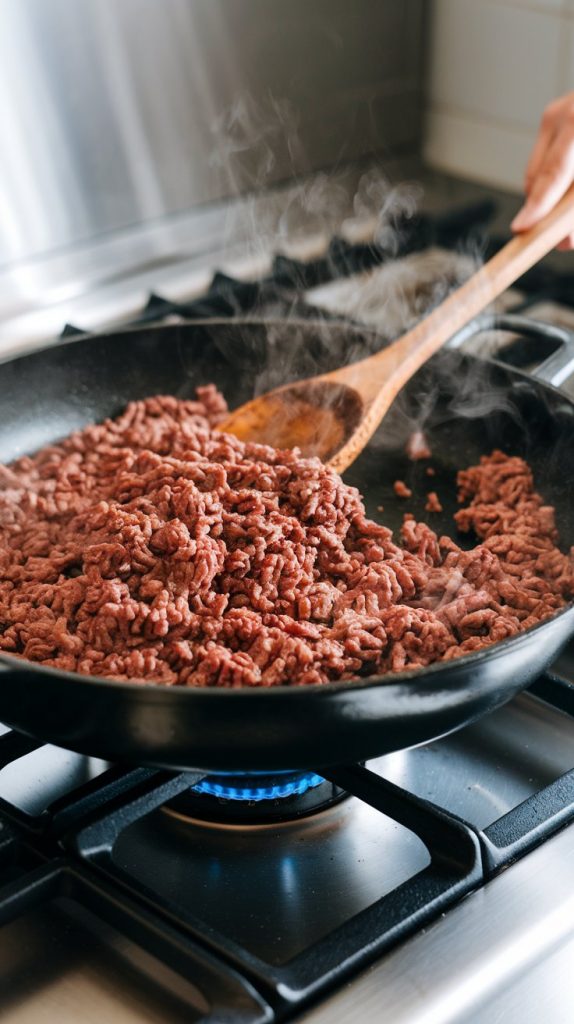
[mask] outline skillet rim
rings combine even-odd
[[[199,687],[141,681],[122,680],[62,670],[0,651],[0,666],[16,674],[32,671],[48,676],[121,691],[145,693],[169,701],[168,694],[177,694],[177,699],[230,699],[231,694],[237,699],[253,699],[272,694],[285,698],[287,694],[301,695],[304,691],[317,694],[334,694],[380,687],[388,688],[411,683],[424,676],[433,676],[453,665],[468,667],[480,664],[487,657],[502,655],[537,630],[556,621],[574,611],[574,599],[565,606],[541,621],[514,635],[475,651],[447,661],[439,660],[429,665],[381,675],[300,686],[285,683],[279,686]],[[20,353],[0,357],[0,366],[24,360],[28,357],[83,342],[92,342],[117,336],[147,333],[172,333],[180,328],[224,326],[228,328],[234,324],[242,327],[297,326],[306,329],[344,329],[367,336],[380,337],[380,332],[371,326],[339,321],[311,320],[295,317],[286,320],[279,318],[250,318],[234,320],[218,317],[184,320],[177,324],[136,324],[98,332],[87,332],[60,339],[57,344],[39,344]],[[465,357],[498,367],[574,405],[574,401],[563,390],[516,367],[509,366],[500,360],[464,352]],[[441,351],[448,350],[448,342]],[[191,696],[181,698],[185,692]]]

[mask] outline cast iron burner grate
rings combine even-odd
[[[490,200],[482,200],[433,215],[421,213],[411,218],[404,218],[396,227],[396,246],[390,249],[375,242],[353,244],[338,236],[332,239],[324,255],[311,261],[301,261],[281,254],[275,255],[269,276],[253,281],[240,280],[218,271],[214,275],[210,285],[204,294],[190,300],[173,301],[155,293],[150,294],[146,306],[124,326],[128,327],[180,320],[202,320],[208,318],[289,318],[322,320],[341,319],[313,306],[303,298],[305,292],[318,286],[376,268],[402,257],[434,246],[474,251],[484,248],[487,225],[496,212],[496,204]],[[86,333],[82,325],[66,324],[61,337],[69,337]],[[533,286],[540,292],[540,282],[536,280]],[[500,247],[505,240],[496,240],[496,247]]]
[[[391,251],[373,241],[354,244],[336,236],[332,239],[325,254],[317,259],[305,262],[281,254],[275,255],[269,276],[256,280],[245,281],[217,271],[204,295],[187,300],[173,301],[155,293],[150,294],[146,306],[124,326],[129,327],[167,322],[213,318],[235,319],[245,317],[278,319],[285,317],[308,320],[339,321],[345,317],[313,306],[303,294],[319,286],[378,268],[397,259],[435,247],[460,252],[482,252],[484,259],[490,258],[508,241],[508,237],[487,235],[488,225],[496,213],[496,204],[490,200],[483,200],[435,214],[422,213],[397,225],[396,248]],[[571,273],[561,273],[551,266],[541,264],[528,271],[515,285],[523,297],[505,311],[525,314],[541,302],[554,302],[572,308],[574,304],[574,292]],[[60,336],[67,337],[87,333],[81,325],[66,324]]]

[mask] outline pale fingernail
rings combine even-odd
[[[512,230],[520,230],[523,226],[526,221],[525,212],[525,208],[522,208],[514,218],[510,225]]]
[[[533,206],[532,198],[530,196],[515,216],[511,224],[511,228],[514,230],[520,230],[529,226],[532,218]]]

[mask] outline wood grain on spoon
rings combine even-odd
[[[410,331],[391,345],[372,356],[329,373],[278,388],[249,402],[232,412],[218,429],[235,435],[243,440],[269,444],[279,448],[299,447],[304,455],[317,455],[339,472],[343,472],[357,457],[369,441],[399,391],[430,357],[448,340],[552,249],[574,229],[574,185],[553,210],[532,229],[512,239],[497,254]]]

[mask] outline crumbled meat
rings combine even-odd
[[[408,458],[414,461],[431,458],[432,452],[425,436],[421,430],[415,430],[410,436],[407,442],[406,451]]]
[[[427,494],[427,500],[425,506],[425,510],[431,512],[443,512],[443,507],[440,501],[436,492],[432,491]]]
[[[470,504],[456,515],[461,530],[473,530],[483,542],[469,552],[406,515],[398,544],[389,529],[368,519],[359,493],[318,460],[241,441],[212,429],[225,413],[225,402],[214,388],[203,388],[195,402],[161,396],[131,403],[119,418],[94,425],[11,465],[0,474],[0,650],[60,669],[113,678],[205,687],[302,685],[426,665],[484,647],[546,618],[572,597],[574,589],[573,561],[558,550],[553,510],[535,493],[530,469],[522,460],[495,453],[459,475],[461,497]]]
[[[401,480],[396,480],[393,484],[393,489],[397,497],[407,499],[411,498],[413,493],[411,489]]]

